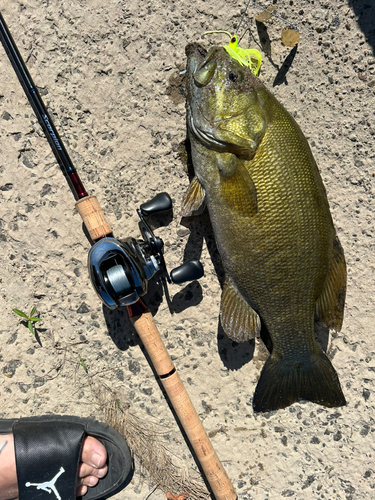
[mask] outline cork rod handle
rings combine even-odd
[[[105,217],[97,199],[95,196],[87,196],[77,201],[75,206],[80,214],[92,240],[96,241],[106,236],[112,235],[112,230],[105,218]]]
[[[236,492],[225,471],[205,431],[198,415],[175,368],[162,340],[150,312],[148,310],[141,315],[130,318],[140,338],[165,389],[171,403],[187,436],[213,492],[216,500],[237,500]]]

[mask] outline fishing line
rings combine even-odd
[[[241,41],[248,31],[250,32],[251,35],[251,33],[250,29],[248,26],[245,31],[241,37],[239,38],[238,43],[242,42]]]
[[[236,29],[237,33],[238,32],[244,19],[249,6],[251,1],[253,6],[263,11],[280,20],[285,24],[296,31],[300,31],[299,30],[298,26],[297,26],[283,18],[283,17],[277,14],[278,10],[278,9],[271,11],[254,1],[256,0],[249,0],[246,6],[241,18],[238,26]],[[241,36],[239,39],[239,44],[247,32],[251,30],[247,27],[245,31]]]
[[[236,29],[236,32],[238,32],[244,18],[248,9],[249,5],[251,0],[249,0],[245,8],[245,9],[244,13],[243,13],[238,26]],[[245,35],[248,29],[249,28],[247,28],[242,36],[240,37],[239,42],[240,42]]]
[[[268,13],[272,16],[282,21],[283,21],[283,23],[288,25],[293,29],[296,31],[300,31],[299,30],[298,26],[291,23],[281,16],[276,13],[279,10],[277,9],[273,10],[275,11],[270,11],[266,8],[262,6],[253,0],[253,6],[258,7],[256,8],[263,9],[261,10]]]

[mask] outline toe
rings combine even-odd
[[[107,455],[105,447],[101,444],[98,440],[91,436],[86,436],[83,442],[81,457],[81,461],[86,464],[94,467],[100,469],[105,465],[107,459]]]
[[[78,473],[78,477],[79,479],[83,479],[90,476],[98,478],[101,478],[105,476],[108,470],[108,468],[105,464],[105,466],[100,468],[96,468],[90,465],[81,462],[79,466]]]
[[[92,476],[87,476],[83,478],[80,479],[80,485],[82,485],[90,487],[95,486],[98,484],[99,480],[99,478],[91,475]]]
[[[85,485],[81,485],[77,487],[76,495],[79,496],[77,497],[83,496],[87,493],[88,487]]]

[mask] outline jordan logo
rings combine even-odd
[[[47,482],[41,483],[32,483],[28,482],[24,485],[27,487],[34,486],[39,490],[43,490],[49,493],[49,494],[53,492],[55,493],[57,500],[61,500],[61,498],[55,486],[55,483],[60,475],[64,473],[65,471],[63,467],[60,467],[60,471],[56,474],[52,480]]]

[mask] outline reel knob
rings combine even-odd
[[[203,276],[204,270],[202,264],[197,259],[193,259],[172,270],[170,274],[171,280],[173,283],[178,284],[199,279]]]
[[[172,209],[172,201],[170,197],[167,193],[163,192],[164,193],[160,193],[150,200],[140,205],[140,210],[142,215],[146,216],[165,211]]]

